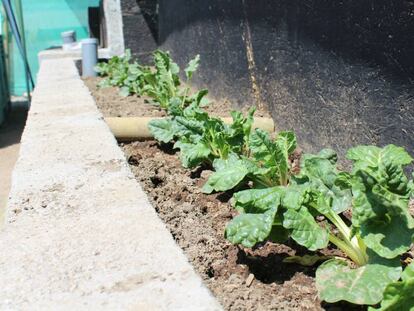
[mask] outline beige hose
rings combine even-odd
[[[160,119],[162,118],[148,117],[127,117],[123,118],[119,117],[106,117],[105,120],[114,135],[118,141],[148,140],[153,138],[153,136],[150,132],[148,128],[148,124],[151,120],[156,119]],[[254,119],[253,128],[259,128],[270,133],[274,132],[274,123],[272,119],[268,118],[261,118],[259,117]],[[227,124],[232,124],[232,118],[221,118]]]

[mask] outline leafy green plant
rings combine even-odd
[[[178,65],[174,62],[172,60],[168,52],[163,52],[159,50],[154,52],[154,58],[155,70],[149,71],[144,74],[144,80],[145,84],[143,88],[143,92],[154,100],[154,102],[162,107],[162,108],[167,109],[170,101],[178,95],[178,88],[180,84],[180,80],[178,75],[180,70]]]
[[[249,135],[253,121],[254,107],[250,110],[246,118],[239,112],[232,113],[233,123],[228,125],[218,118],[211,117],[204,111],[200,109],[201,100],[201,96],[186,108],[182,109],[182,101],[178,100],[170,102],[170,113],[174,115],[169,118],[151,121],[149,125],[150,130],[156,139],[166,143],[175,140],[174,148],[180,149],[180,158],[184,167],[192,168],[204,162],[211,163],[216,159],[229,160],[234,158],[235,154],[239,154],[245,152],[248,144],[246,140]]]
[[[105,77],[97,86],[104,87],[112,86],[120,88],[120,95],[125,97],[134,94],[141,95],[145,94],[153,99],[153,103],[159,105],[164,109],[168,109],[170,102],[174,100],[180,100],[182,108],[197,100],[203,105],[209,104],[204,96],[208,94],[207,90],[202,90],[191,96],[189,86],[181,87],[181,82],[179,76],[180,68],[171,58],[168,52],[158,50],[154,52],[154,68],[142,66],[136,62],[131,62],[131,51],[127,49],[124,56],[113,56],[107,63],[102,62],[97,65],[96,69],[100,76]],[[193,60],[191,60],[185,70],[186,80],[188,85],[199,65],[200,58],[198,54]]]
[[[302,158],[300,175],[292,177],[289,185],[262,189],[249,189],[234,194],[233,205],[241,213],[228,224],[225,234],[230,242],[250,247],[267,239],[282,242],[289,237],[301,245],[312,251],[325,248],[331,242],[344,252],[354,265],[350,265],[343,259],[331,259],[323,263],[317,270],[316,280],[321,299],[331,303],[344,300],[357,304],[375,305],[381,301],[385,289],[391,283],[399,280],[402,269],[398,257],[408,250],[412,242],[414,231],[413,219],[408,212],[408,204],[413,184],[404,174],[404,166],[410,164],[412,159],[404,149],[392,145],[382,148],[367,146],[360,146],[349,150],[347,157],[354,162],[353,173],[339,172],[336,167],[336,155],[330,150],[324,150],[317,155],[306,155]],[[339,214],[352,206],[352,223],[349,227]],[[318,222],[316,218],[324,220]]]
[[[147,94],[168,113],[168,118],[150,121],[149,128],[157,140],[167,143],[174,142],[174,148],[180,149],[180,158],[184,167],[193,168],[203,163],[210,163],[215,169],[202,189],[206,193],[234,189],[242,185],[248,189],[234,193],[231,203],[240,212],[226,227],[225,236],[232,243],[250,247],[267,240],[283,243],[289,238],[313,252],[326,248],[330,242],[341,250],[345,256],[336,258],[314,254],[287,258],[286,261],[312,265],[324,260],[316,272],[316,283],[321,299],[331,303],[343,300],[356,304],[370,305],[369,310],[414,310],[414,263],[410,264],[403,270],[400,257],[410,249],[414,234],[414,220],[408,209],[409,201],[414,192],[414,182],[405,175],[404,168],[413,162],[411,156],[402,148],[391,145],[381,148],[373,146],[359,146],[349,150],[346,157],[353,162],[352,172],[339,171],[336,164],[337,156],[333,150],[325,149],[317,154],[306,154],[301,157],[300,173],[295,174],[289,160],[296,147],[296,137],[292,131],[280,132],[273,140],[268,133],[257,129],[252,131],[254,109],[250,110],[246,117],[239,112],[232,112],[233,124],[227,125],[220,119],[209,116],[202,108],[206,103],[207,90],[201,90],[192,95],[188,86],[183,86],[178,76],[180,70],[167,52],[156,51],[154,55],[155,69],[140,66],[136,63],[130,63],[130,55],[112,58],[108,63],[97,66],[100,73],[107,78],[103,84],[118,86],[124,94]],[[199,65],[199,56],[195,56],[184,70],[188,85]],[[340,215],[351,208],[352,219],[345,219]]]
[[[190,89],[187,85],[190,83],[194,73],[198,68],[200,59],[199,55],[190,61],[188,65],[185,69],[186,81],[186,86],[183,87],[179,77],[180,68],[171,58],[168,52],[158,50],[154,52],[154,59],[155,69],[151,71],[146,71],[143,75],[144,84],[143,89],[143,93],[144,93],[153,99],[154,103],[158,105],[162,108],[168,110],[171,101],[180,101],[182,110],[191,103],[198,100],[203,105],[208,104],[204,96],[208,94],[207,90],[202,90],[191,96],[190,95]]]
[[[127,49],[124,56],[113,56],[107,63],[103,62],[99,63],[95,68],[100,76],[105,77],[98,85],[100,87],[107,87],[112,86],[120,88],[120,95],[125,97],[134,94],[141,95],[144,82],[144,73],[151,70],[147,67],[142,66],[135,62],[131,63],[131,55],[130,50]]]
[[[210,193],[214,191],[226,191],[234,188],[242,183],[253,182],[254,187],[269,187],[288,184],[292,173],[289,157],[296,148],[296,138],[293,132],[289,131],[281,132],[277,135],[276,139],[271,140],[268,133],[259,129],[252,132],[245,133],[246,152],[240,153],[238,157],[234,157],[229,161],[224,161],[218,158],[213,164],[215,171],[209,178],[203,188],[204,193]]]
[[[382,302],[380,307],[376,308],[370,307],[368,311],[373,311],[377,310],[384,311],[394,311],[407,310],[411,311],[414,310],[414,263],[412,263],[406,267],[401,276],[401,280],[395,282],[389,283],[385,289]]]

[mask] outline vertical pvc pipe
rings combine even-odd
[[[97,73],[94,68],[97,64],[98,60],[98,55],[97,51],[98,47],[98,40],[95,38],[87,38],[89,39],[84,39],[80,42],[82,42],[82,76],[85,77],[96,77]]]

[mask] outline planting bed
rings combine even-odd
[[[252,250],[233,245],[224,238],[225,225],[237,214],[229,203],[232,193],[206,194],[202,193],[201,188],[211,173],[211,168],[205,166],[192,170],[183,168],[177,153],[170,144],[161,144],[153,140],[142,142],[134,142],[120,145],[126,156],[136,178],[144,188],[157,212],[167,225],[173,236],[210,289],[223,305],[226,310],[360,310],[364,308],[343,304],[322,304],[318,297],[314,279],[316,268],[283,262],[284,258],[298,254],[304,254],[305,250],[292,243],[286,245],[268,242],[260,245]],[[120,97],[118,89],[112,87],[99,89],[95,86],[100,78],[90,78],[85,80],[104,116],[108,117],[119,116],[164,116],[164,112],[157,107],[147,103],[145,98],[132,96]],[[208,109],[213,114],[227,117],[232,109],[229,103],[212,103]],[[262,109],[255,115],[268,116],[268,112]],[[324,250],[324,254],[333,254],[333,250]]]
[[[149,98],[145,96],[138,97],[134,96],[123,97],[119,95],[119,89],[115,87],[98,88],[97,84],[103,79],[99,77],[97,78],[84,78],[84,81],[90,90],[95,100],[98,107],[105,117],[138,117],[142,116],[149,117],[162,117],[166,116],[165,111],[158,106],[156,106],[149,104]],[[234,109],[228,101],[214,101],[208,106],[204,108],[210,115],[217,116],[223,116],[230,117],[230,112]],[[270,114],[264,109],[259,108],[254,115],[257,117],[270,117]],[[247,107],[242,108],[238,107],[239,110],[246,113],[248,109]]]
[[[226,223],[236,214],[228,202],[230,195],[222,194],[205,195],[200,190],[210,172],[208,168],[190,171],[183,168],[176,154],[171,150],[171,146],[160,146],[155,140],[121,145],[136,177],[148,194],[153,205],[170,230],[177,243],[182,247],[190,261],[205,281],[207,285],[227,310],[270,310],[274,309],[309,310],[321,309],[313,279],[314,269],[281,262],[286,256],[293,255],[297,252],[293,248],[273,243],[268,243],[259,247],[252,252],[232,245],[225,239],[223,234]]]

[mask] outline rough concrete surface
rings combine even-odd
[[[27,310],[222,310],[220,306],[203,284],[149,203],[145,194],[135,180],[116,141],[110,133],[86,88],[80,80],[73,61],[69,59],[43,60],[26,127],[22,138],[20,154],[14,171],[5,227],[0,234],[0,310]]]
[[[105,25],[107,40],[107,44],[111,54],[111,56],[115,55],[119,55],[123,54],[124,50],[124,46],[123,25],[120,0],[103,0],[103,8],[105,16]]]
[[[70,50],[64,50],[61,48],[52,49],[41,51],[38,55],[38,59],[40,64],[43,60],[52,59],[58,59],[71,57],[73,59],[81,59],[82,57],[82,52],[81,48],[82,47]],[[109,58],[113,55],[108,48],[99,48],[98,51],[98,58]]]

